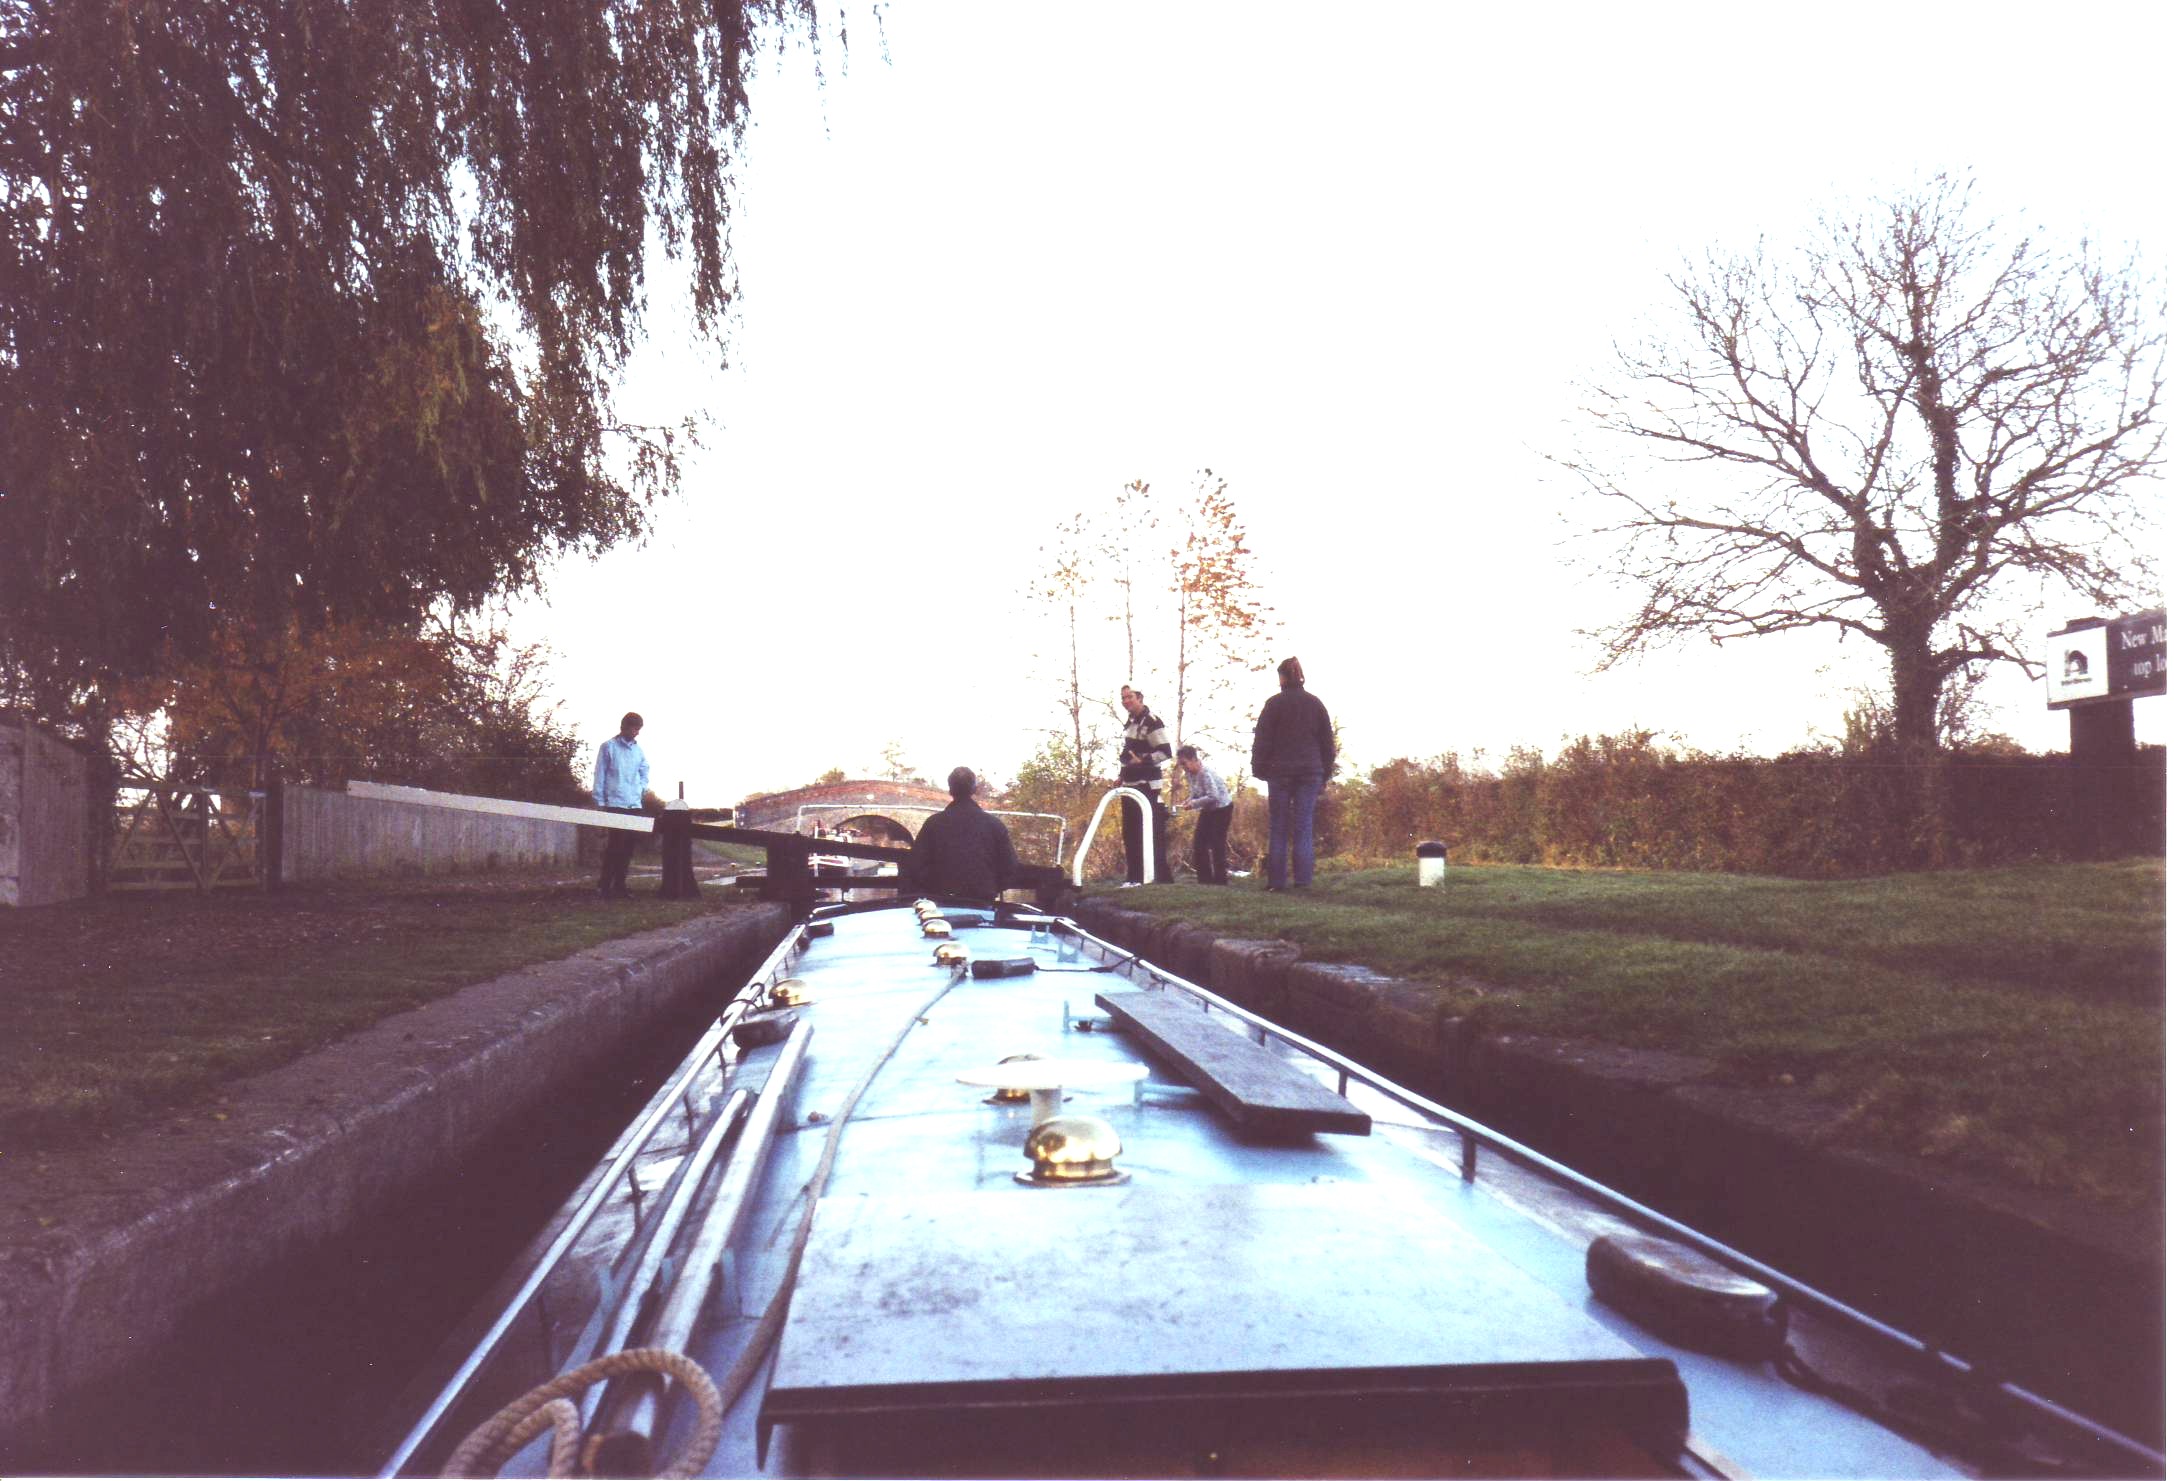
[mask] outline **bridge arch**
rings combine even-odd
[[[907,844],[918,834],[922,821],[951,802],[947,791],[922,784],[864,779],[813,785],[779,793],[750,796],[735,809],[736,822],[745,827],[812,834],[818,825],[827,831],[849,824],[862,832],[864,842]]]
[[[922,812],[912,813],[913,822],[903,821],[900,813],[877,810],[863,810],[824,819],[822,824],[834,834],[846,830],[858,836],[858,841],[885,846],[910,844],[917,835],[920,821],[933,814]]]

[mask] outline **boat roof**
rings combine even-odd
[[[1825,1384],[1790,1381],[1765,1357],[1714,1352],[1597,1297],[1587,1263],[1604,1235],[1624,1246],[1671,1230],[1421,1099],[1053,917],[1026,910],[900,905],[821,909],[778,949],[616,1153],[626,1170],[601,1169],[578,1232],[570,1211],[553,1270],[537,1277],[494,1351],[470,1362],[501,1397],[514,1377],[577,1363],[611,1326],[603,1315],[638,1283],[644,1233],[683,1186],[693,1212],[727,1174],[695,1166],[695,1152],[736,1091],[772,1091],[780,1106],[687,1352],[714,1375],[742,1362],[775,1290],[791,1285],[773,1355],[729,1408],[701,1471],[716,1475],[1366,1473],[1958,1476],[1979,1473],[1964,1447],[1928,1443],[1847,1401],[1908,1368],[1831,1307],[1790,1302],[1790,1350]],[[1184,1053],[1141,1031],[1127,1005],[1140,992],[1217,1026],[1265,1081],[1292,1074],[1352,1113],[1324,1132],[1249,1122]],[[1037,1181],[1028,1135],[1049,1114],[1110,1132],[1122,1150],[1082,1181]],[[394,1464],[443,1456],[445,1433],[475,1421],[483,1397],[445,1398]],[[1005,1062],[1069,1067],[1036,1101],[989,1091],[989,1067]],[[512,1462],[541,1468],[541,1441]]]

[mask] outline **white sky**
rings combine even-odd
[[[708,443],[647,545],[560,568],[545,600],[516,607],[516,633],[550,642],[563,715],[593,745],[639,708],[658,791],[712,804],[807,782],[830,766],[872,776],[889,741],[929,777],[963,761],[1004,781],[1062,718],[1019,592],[1053,523],[1139,477],[1174,495],[1205,465],[1230,481],[1283,627],[1265,661],[1296,651],[1340,723],[1352,762],[1539,745],[1642,725],[1708,748],[1771,752],[1836,732],[1855,688],[1882,680],[1878,651],[1817,636],[1672,652],[1599,678],[1577,633],[1621,608],[1563,549],[1562,483],[1545,462],[1611,342],[1664,302],[1663,274],[1709,245],[1795,239],[1817,210],[1943,170],[1977,177],[1980,201],[2059,240],[2137,241],[2163,275],[2168,242],[2165,7],[1929,5],[1530,7],[1139,4],[1084,7],[907,1],[826,53],[823,85],[798,56],[765,73],[756,92],[734,237],[744,293],[729,372],[684,343],[659,271],[653,348],[635,368],[618,409],[630,421],[710,413]],[[1991,725],[2036,748],[2066,745],[2066,720],[2017,674],[1996,680]],[[2138,705],[2139,733],[2163,740],[2165,699]],[[1107,660],[1085,678],[1113,700],[1122,664]],[[2087,613],[2056,599],[2042,626]]]

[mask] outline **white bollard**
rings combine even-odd
[[[1430,840],[1418,844],[1415,851],[1418,861],[1418,884],[1422,887],[1436,887],[1442,885],[1446,876],[1446,844]]]

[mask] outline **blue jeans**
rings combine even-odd
[[[1281,889],[1286,883],[1286,854],[1289,850],[1289,880],[1300,888],[1311,885],[1314,869],[1314,809],[1325,783],[1320,775],[1268,778],[1268,838],[1266,866],[1268,886]]]

